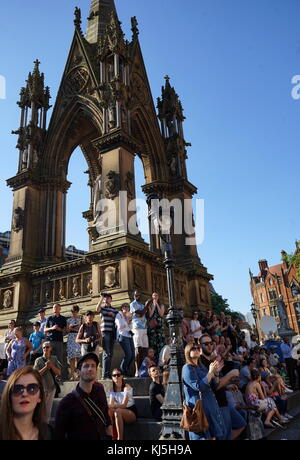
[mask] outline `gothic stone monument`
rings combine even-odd
[[[120,218],[108,231],[102,231],[97,222],[101,221],[101,210],[97,209],[97,203],[102,197],[112,201],[118,211],[121,206],[120,192],[127,192],[127,201],[135,199],[134,160],[137,155],[142,161],[146,182],[143,188],[146,198],[153,195],[169,199],[191,199],[198,189],[188,181],[186,167],[187,152],[183,129],[184,114],[179,98],[167,77],[159,99],[156,113],[139,42],[139,32],[136,18],[132,18],[132,38],[129,43],[124,37],[113,0],[92,0],[86,35],[81,28],[81,11],[76,7],[74,37],[49,124],[47,126],[47,113],[50,107],[50,90],[45,84],[39,61],[35,61],[33,72],[29,74],[26,86],[21,89],[19,104],[21,112],[20,128],[13,132],[18,135],[19,162],[16,175],[7,181],[13,192],[12,232],[9,255],[0,273],[0,328],[6,327],[8,320],[14,318],[21,324],[29,324],[41,305],[50,309],[53,302],[59,302],[63,308],[63,314],[68,314],[75,301],[84,311],[95,307],[102,290],[112,292],[115,307],[130,300],[135,289],[139,289],[146,298],[154,291],[158,291],[164,303],[168,304],[166,277],[159,238],[154,234],[148,246],[138,233],[132,236]],[[65,224],[67,192],[71,184],[67,180],[68,163],[72,153],[79,145],[88,164],[89,184],[91,188],[91,201],[83,215],[87,222],[89,251],[87,255],[72,261],[65,260]],[[176,303],[188,310],[210,308],[209,282],[212,278],[200,261],[195,244],[187,247],[184,234],[172,234],[176,269]]]

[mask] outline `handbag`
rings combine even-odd
[[[180,425],[180,427],[186,431],[197,433],[202,433],[208,430],[209,424],[203,408],[201,399],[198,399],[193,409],[186,405],[185,400],[183,403],[183,413]]]

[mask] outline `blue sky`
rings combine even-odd
[[[267,258],[271,266],[280,262],[280,249],[293,250],[295,238],[300,238],[299,226],[300,220],[298,190],[300,138],[299,134],[300,102],[291,97],[291,78],[300,72],[300,2],[296,0],[169,0],[116,0],[116,6],[126,34],[130,39],[130,16],[138,16],[141,44],[154,99],[160,95],[164,75],[168,74],[181,98],[187,119],[184,126],[186,140],[192,143],[187,164],[190,181],[198,187],[198,198],[205,199],[205,241],[198,249],[202,262],[215,277],[214,286],[219,293],[229,300],[231,308],[247,312],[251,303],[248,268],[257,273],[257,260]],[[88,16],[90,0],[39,2],[35,0],[0,2],[0,74],[6,78],[7,98],[0,101],[1,132],[0,137],[1,158],[0,191],[1,208],[0,231],[9,230],[11,220],[12,194],[5,184],[5,180],[16,173],[18,153],[15,148],[16,138],[9,133],[19,125],[18,96],[36,57],[42,62],[41,67],[54,100],[73,37],[73,13],[75,5],[82,8],[84,19]],[[76,152],[70,161],[69,180],[74,184],[69,193],[68,203],[67,242],[84,249],[87,243],[85,223],[81,218],[81,212],[87,209],[89,196],[87,186],[86,165],[81,154]],[[138,185],[142,184],[141,174],[138,174]]]

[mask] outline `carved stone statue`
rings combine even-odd
[[[118,286],[118,267],[114,266],[108,266],[104,271],[104,287],[107,288],[111,288],[116,287],[117,284]]]
[[[13,222],[12,229],[13,231],[18,233],[19,231],[23,229],[24,223],[24,210],[21,208],[19,207],[15,209],[13,215]]]
[[[12,298],[13,294],[11,290],[8,290],[4,292],[3,301],[3,308],[6,309],[10,309],[12,306]]]
[[[120,175],[113,171],[110,171],[107,175],[107,179],[105,183],[105,197],[108,199],[112,199],[116,198],[120,190]]]
[[[93,293],[93,283],[92,278],[91,276],[88,280],[87,287],[87,291],[91,296]]]
[[[65,293],[65,281],[63,280],[59,280],[59,300],[66,300]]]
[[[74,278],[73,277],[72,286],[72,290],[74,297],[78,297],[80,293],[80,288],[79,283],[80,277],[78,276]]]
[[[278,312],[280,320],[280,329],[288,330],[290,329],[287,312],[286,306],[283,300],[283,296],[281,295],[279,296],[278,307]]]
[[[126,176],[125,183],[124,182],[125,188],[125,189],[127,192],[128,197],[131,201],[134,197],[135,192],[134,187],[134,175],[130,172],[128,172]]]
[[[75,17],[74,24],[76,25],[80,25],[81,23],[81,9],[77,7],[75,7],[75,9],[74,13]]]
[[[109,107],[108,108],[108,118],[109,128],[112,129],[116,127],[116,107],[114,103],[110,103]]]
[[[176,176],[178,173],[178,167],[176,155],[174,154],[171,159],[169,163],[169,165],[172,176]]]

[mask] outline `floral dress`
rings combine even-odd
[[[11,359],[9,360],[8,367],[7,375],[10,376],[14,371],[23,367],[26,365],[26,360],[22,360],[22,358],[26,352],[26,339],[24,338],[19,341],[15,340],[14,340],[11,347]]]
[[[155,351],[157,356],[159,356],[160,351],[161,351],[165,344],[164,327],[164,321],[159,314],[157,307],[155,307],[154,313],[152,317],[148,319],[148,330],[149,348],[153,348]],[[149,327],[149,324],[151,324],[151,320],[156,320],[156,327],[152,328]]]
[[[76,339],[78,332],[78,330],[71,330],[68,334],[67,349],[67,355],[69,359],[80,358],[81,356],[81,345],[76,343]],[[82,321],[81,318],[72,318],[74,317],[67,319],[67,324],[73,326],[80,326]]]

